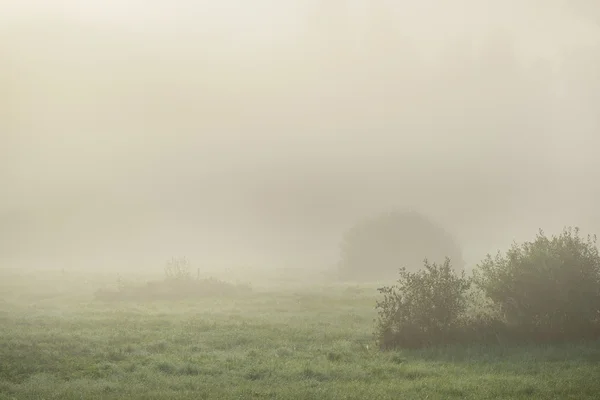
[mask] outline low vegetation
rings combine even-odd
[[[144,286],[119,281],[116,289],[101,288],[95,294],[95,299],[103,301],[146,301],[169,300],[182,300],[206,297],[242,294],[252,290],[248,284],[233,284],[213,277],[201,279],[198,274],[194,279],[190,262],[185,258],[172,258],[166,265],[164,269],[165,275],[164,280],[147,282]]]
[[[473,276],[467,277],[452,270],[449,259],[442,265],[425,263],[425,269],[411,273],[401,268],[397,284],[379,289],[384,296],[377,304],[379,315],[376,334],[382,348],[399,347],[408,348],[447,344],[489,342],[541,343],[590,339],[600,339],[600,260],[595,237],[581,238],[578,229],[568,228],[559,235],[548,238],[541,231],[534,241],[513,245],[504,256],[500,252],[494,258],[488,255],[475,269]]]

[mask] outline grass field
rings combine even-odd
[[[104,283],[101,278],[55,276],[19,277],[4,272],[0,286],[0,399],[326,399],[600,399],[600,343],[581,343],[557,346],[482,346],[439,348],[416,351],[379,352],[373,338],[374,303],[378,294],[374,287],[343,286],[311,287],[301,285],[257,288],[252,293],[241,296],[172,303],[102,303],[92,300],[94,288]]]

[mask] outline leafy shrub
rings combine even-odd
[[[580,339],[600,336],[600,258],[595,237],[580,238],[579,229],[567,228],[560,235],[547,238],[541,230],[534,241],[512,246],[503,257],[499,252],[494,259],[489,255],[477,268],[474,281],[500,310],[512,336],[535,341]]]
[[[384,295],[383,300],[377,302],[378,316],[376,334],[381,348],[386,349],[395,347],[414,348],[437,344],[447,343],[455,340],[458,331],[463,324],[463,319],[467,306],[467,292],[470,286],[470,281],[462,271],[459,275],[452,269],[450,259],[446,258],[443,264],[430,263],[425,259],[424,269],[416,272],[411,272],[401,267],[399,277],[395,285],[377,289]]]
[[[425,258],[435,262],[442,263],[446,257],[450,257],[454,266],[461,270],[464,266],[461,250],[451,235],[424,216],[416,212],[392,212],[370,219],[356,225],[345,233],[341,243],[339,269],[341,277],[345,279],[374,281],[384,279],[395,278],[399,265],[414,266],[420,266]]]

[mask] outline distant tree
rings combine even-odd
[[[464,269],[464,262],[462,256],[462,251],[452,236],[442,228],[420,213],[410,211],[387,213],[365,221],[356,225],[344,234],[341,245],[341,258],[339,262],[339,270],[342,279],[361,280],[375,280],[395,278],[400,268],[405,268],[409,271],[415,271],[421,268],[424,258],[432,262],[443,263],[447,256],[451,260],[453,265],[459,269]]]

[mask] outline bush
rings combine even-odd
[[[600,259],[595,237],[580,238],[579,229],[567,228],[560,235],[547,238],[541,230],[535,240],[520,245],[514,244],[503,257],[499,252],[494,259],[489,255],[476,269],[475,282],[499,309],[512,335],[524,339],[537,341],[582,339],[600,337]]]
[[[379,315],[376,333],[381,348],[385,349],[394,347],[415,348],[452,342],[457,340],[457,333],[464,324],[463,320],[467,306],[467,292],[470,286],[470,280],[466,278],[463,271],[459,276],[451,267],[450,259],[446,258],[443,264],[430,263],[425,259],[423,271],[411,272],[401,267],[399,274],[400,276],[395,285],[378,289],[384,296],[383,301],[378,301],[376,306]]]
[[[421,214],[414,212],[395,212],[381,215],[358,224],[345,233],[341,243],[339,269],[341,278],[345,279],[367,281],[395,278],[400,264],[411,267],[422,265],[422,260],[426,258],[433,262],[443,263],[446,257],[450,257],[452,264],[460,270],[464,267],[461,250],[450,234]]]

